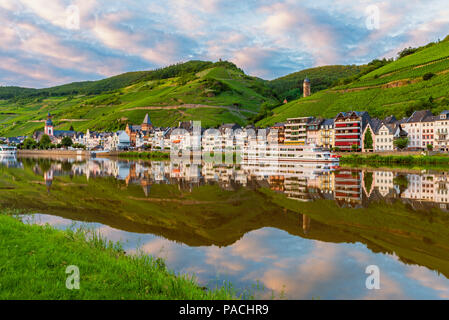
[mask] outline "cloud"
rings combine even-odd
[[[336,1],[326,0],[311,2],[288,0],[279,1],[269,0],[244,2],[235,0],[201,0],[197,1],[177,0],[158,1],[130,0],[123,1],[111,0],[0,0],[0,15],[3,25],[0,35],[2,46],[0,58],[13,64],[12,68],[3,65],[0,80],[3,84],[41,87],[74,81],[98,79],[128,71],[145,70],[192,59],[214,60],[225,59],[233,61],[250,74],[270,79],[306,68],[329,64],[361,64],[380,57],[391,57],[404,47],[422,45],[443,37],[449,28],[448,14],[449,10],[442,0],[430,0],[425,2],[401,0],[392,2],[382,0]],[[380,29],[368,30],[366,26],[366,8],[374,4],[379,8]],[[79,28],[73,28],[73,21],[79,21]],[[28,67],[29,74],[24,73]]]

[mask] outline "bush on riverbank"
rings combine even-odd
[[[127,152],[121,153],[118,156],[122,158],[134,158],[153,159],[169,159],[170,157],[170,153],[162,152],[161,151],[143,152],[129,151],[131,152]]]
[[[403,164],[408,165],[417,164],[421,165],[444,164],[449,164],[449,156],[439,155],[441,156],[411,156],[391,155],[387,156],[375,155],[346,155],[341,157],[340,161],[341,163],[356,164]]]
[[[177,275],[167,270],[163,261],[144,255],[127,256],[119,244],[106,241],[94,233],[85,231],[57,230],[49,226],[27,225],[10,216],[0,213],[0,299],[117,299],[231,299],[235,297],[228,288],[222,288],[212,291],[208,291],[198,286],[194,279],[184,275]],[[66,268],[71,265],[77,266],[80,271],[80,290],[70,290],[66,288],[66,279],[71,274],[66,274]]]

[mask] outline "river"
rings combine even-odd
[[[165,259],[168,268],[176,272],[194,275],[200,284],[212,288],[228,282],[244,297],[253,296],[266,299],[449,299],[449,178],[447,173],[439,171],[338,168],[321,165],[283,164],[276,166],[252,166],[205,163],[199,165],[105,159],[59,159],[19,158],[2,160],[0,164],[0,207],[19,209],[26,223],[49,224],[61,229],[83,227],[95,229],[108,239],[121,242],[127,253],[141,252]],[[368,265],[379,269],[380,289],[367,289]]]

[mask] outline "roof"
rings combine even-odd
[[[396,117],[393,115],[391,115],[387,117],[382,121],[385,123],[396,123],[397,121]]]
[[[220,131],[223,132],[228,129],[232,130],[241,129],[241,126],[235,123],[230,123],[226,124],[222,124],[219,128]]]
[[[433,116],[432,112],[429,110],[419,110],[421,111],[416,111],[411,115],[407,121],[407,123],[409,123],[422,122],[426,117],[430,117]]]
[[[334,119],[324,119],[324,120],[321,124],[321,126],[333,126],[334,124]]]
[[[53,133],[54,136],[57,137],[65,137],[67,136],[72,137],[76,136],[77,132],[75,131],[56,130]]]
[[[152,125],[148,112],[145,116],[144,120],[142,124],[146,124],[151,125],[151,123]]]
[[[378,134],[379,130],[383,124],[381,120],[377,118],[371,118],[368,122],[369,125],[374,134]]]

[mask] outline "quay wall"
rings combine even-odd
[[[37,157],[41,158],[46,157],[51,158],[55,158],[62,157],[60,158],[74,157],[89,158],[91,157],[91,153],[90,151],[78,150],[17,150],[17,156],[30,157]]]

